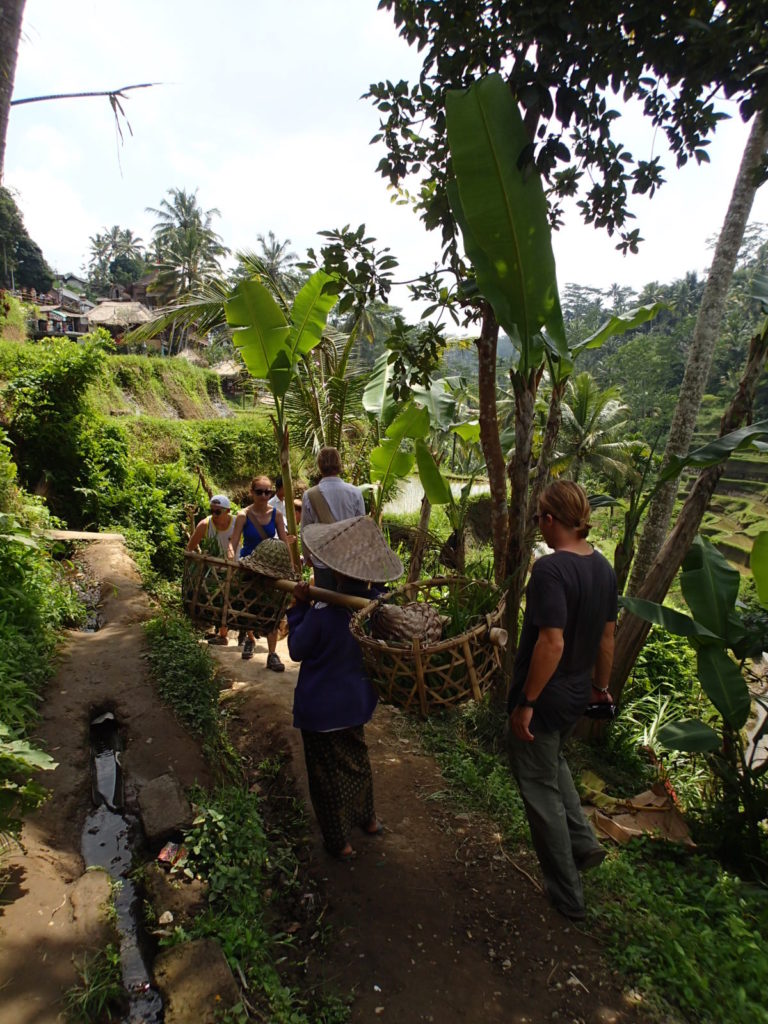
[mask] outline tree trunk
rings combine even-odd
[[[757,188],[757,176],[768,141],[768,116],[757,114],[744,153],[708,276],[697,318],[680,393],[662,462],[662,469],[674,455],[684,456],[688,453],[723,316],[729,287]],[[646,523],[634,562],[628,590],[630,594],[639,593],[668,528],[678,489],[678,482],[674,479],[660,489],[651,502]]]
[[[725,469],[724,462],[705,470],[699,475],[684,504],[674,528],[656,557],[636,597],[660,603],[666,595],[698,530],[715,488]],[[768,347],[768,322],[761,333],[754,337],[750,344],[747,364],[736,395],[721,420],[720,436],[730,433],[750,418],[757,384],[765,364]],[[615,700],[619,700],[624,687],[650,629],[650,624],[625,611],[617,634],[611,683],[611,692]]]
[[[507,520],[508,514],[505,467],[498,426],[496,395],[496,357],[499,326],[490,306],[485,304],[481,332],[477,341],[479,379],[478,383],[480,439],[488,473],[491,499],[491,523],[495,579],[498,584],[504,578],[507,537]]]
[[[529,487],[532,459],[532,447],[535,418],[535,401],[539,377],[537,371],[530,371],[524,375],[514,370],[510,375],[515,395],[515,450],[508,468],[511,487],[511,498],[509,506],[507,552],[505,574],[509,581],[507,607],[512,616],[509,621],[515,626],[510,636],[515,647],[517,612],[521,600],[530,550],[525,538],[530,537],[528,509]]]
[[[288,535],[295,538],[289,546],[292,562],[295,570],[300,571],[301,563],[297,535],[297,527],[295,515],[292,477],[290,463],[289,432],[287,427],[273,417],[272,422],[279,451],[279,455],[284,491],[284,501],[286,508],[286,527]]]
[[[8,122],[16,68],[18,48],[25,4],[25,0],[0,0],[0,185],[3,180],[4,160]]]
[[[414,542],[407,581],[414,582],[418,580],[420,575],[427,541],[432,506],[428,498],[424,494],[421,504],[420,517],[417,534]]]

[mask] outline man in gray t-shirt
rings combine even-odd
[[[342,466],[339,451],[333,447],[324,447],[318,452],[317,463],[321,478],[318,484],[304,493],[302,501],[301,528],[311,523],[324,522],[336,522],[365,515],[366,511],[362,492],[359,488],[343,481],[340,476]],[[336,582],[334,573],[316,559],[311,559],[314,570],[315,584],[325,589],[336,590]],[[310,561],[308,554],[305,549],[305,558]]]
[[[585,917],[583,890],[579,872],[599,865],[606,856],[585,818],[563,751],[563,744],[589,702],[610,701],[608,686],[613,657],[613,642],[617,609],[616,577],[608,561],[588,543],[590,508],[585,492],[575,483],[558,480],[544,491],[539,500],[538,524],[545,541],[555,552],[535,562],[526,592],[526,607],[509,697],[509,760],[520,789],[549,898],[558,911],[574,921]]]

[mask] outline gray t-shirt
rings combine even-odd
[[[526,680],[534,647],[541,627],[563,629],[564,648],[560,663],[536,702],[531,731],[554,731],[567,727],[579,719],[590,698],[592,674],[605,624],[617,620],[617,586],[614,571],[603,555],[596,551],[589,555],[581,555],[568,551],[557,551],[534,562],[526,592],[526,606],[508,702],[510,713],[516,705]]]

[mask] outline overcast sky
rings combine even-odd
[[[70,100],[13,107],[7,141],[5,185],[17,192],[28,230],[56,270],[79,272],[87,262],[90,236],[116,223],[149,240],[154,219],[144,208],[157,205],[170,187],[197,189],[201,206],[222,212],[214,226],[230,249],[257,247],[256,235],[273,231],[303,257],[308,246],[319,246],[318,230],[362,223],[400,259],[404,279],[432,266],[439,257],[439,239],[426,233],[410,209],[392,205],[385,183],[374,170],[382,152],[368,144],[379,123],[374,106],[360,98],[372,81],[416,77],[420,57],[397,36],[389,13],[377,10],[374,0],[128,0],[27,0],[14,97],[103,89],[145,82],[161,82],[158,87],[131,93],[126,108],[133,132],[120,146],[107,99]],[[582,226],[575,212],[554,239],[559,281],[608,288],[613,282],[638,288],[651,280],[670,281],[690,270],[704,271],[710,259],[705,242],[719,230],[748,132],[731,106],[734,117],[720,126],[709,166],[668,169],[668,182],[653,199],[633,204],[644,243],[638,256],[621,257],[605,233]],[[661,142],[641,119],[626,118],[626,138],[635,157],[655,155]],[[768,186],[764,187],[753,209],[753,221],[768,222]],[[418,307],[408,308],[410,319],[418,318]]]

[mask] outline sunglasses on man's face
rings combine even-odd
[[[209,509],[211,514],[215,516],[226,512],[226,509],[215,507]]]
[[[273,489],[265,489],[253,488],[252,493],[256,496],[270,496],[274,493]]]

